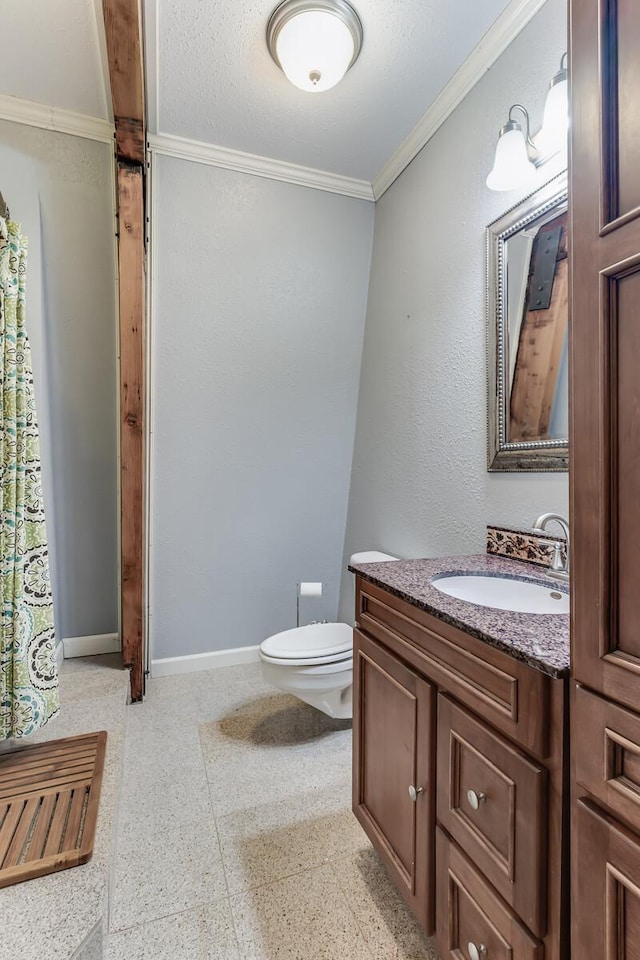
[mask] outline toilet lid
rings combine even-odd
[[[324,624],[313,624],[281,632],[266,639],[261,645],[261,652],[269,657],[287,660],[313,659],[334,656],[351,651],[353,640],[352,627],[343,623],[328,623]]]

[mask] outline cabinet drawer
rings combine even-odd
[[[640,717],[628,710],[595,695],[576,685],[574,692],[574,712],[576,779],[580,785],[636,830],[640,831]]]
[[[538,757],[545,758],[548,754],[549,741],[548,718],[549,712],[550,678],[489,645],[409,604],[386,591],[358,578],[356,601],[357,618],[360,628],[370,634],[436,683]]]
[[[580,801],[576,805],[573,842],[574,855],[573,866],[572,915],[573,935],[571,956],[578,958],[602,958],[608,960],[637,960],[640,956],[640,839],[629,830],[601,811],[590,800]]]
[[[437,819],[538,937],[546,931],[546,899],[544,895],[546,866],[547,772],[446,697],[438,696],[437,773]]]
[[[437,906],[437,926],[436,943],[442,960],[471,960],[474,955],[468,946],[475,945],[478,956],[491,960],[544,960],[544,946],[533,937],[457,847],[438,828],[436,832]]]

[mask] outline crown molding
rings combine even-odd
[[[165,134],[149,135],[149,148],[154,153],[253,175],[354,198],[374,202],[374,196],[371,183],[367,181],[354,179],[324,171],[318,170],[181,137]]]
[[[0,94],[0,120],[4,120],[106,143],[112,143],[114,138],[114,125],[109,121],[15,97]]]
[[[465,97],[546,2],[546,0],[512,0],[487,32],[404,141],[396,150],[374,179],[372,185],[375,200],[379,199],[417,155]]]

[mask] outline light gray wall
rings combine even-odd
[[[117,364],[113,202],[112,198],[113,150],[109,145],[2,121],[0,125],[0,189],[29,241],[27,293],[27,327],[32,347],[36,399],[40,426],[43,479],[58,639],[118,631],[117,536]]]
[[[516,193],[496,193],[486,189],[485,178],[492,165],[496,139],[511,104],[521,102],[531,110],[534,132],[539,129],[548,84],[566,47],[566,5],[564,0],[550,0],[481,80],[376,206],[375,231],[344,562],[354,550],[380,549],[404,558],[484,552],[486,522],[527,526],[544,510],[568,511],[567,474],[488,474],[486,468],[485,227],[523,196]],[[351,576],[344,569],[340,616],[352,620],[353,594]],[[551,162],[537,174],[540,184],[559,171]]]
[[[350,473],[374,216],[373,204],[300,187],[161,156],[154,158],[154,347],[150,636],[153,659],[261,643],[266,636],[295,625],[296,582],[318,579],[326,584],[323,599],[306,601],[302,620],[336,618]]]

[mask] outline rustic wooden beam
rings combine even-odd
[[[145,360],[144,347],[145,287],[144,215],[144,179],[142,167],[118,162],[119,233],[118,255],[119,271],[120,393],[121,505],[121,612],[123,661],[131,669],[131,696],[133,701],[141,699],[144,693],[143,631],[144,563],[144,509],[145,407],[144,380]]]
[[[121,625],[123,660],[131,672],[131,700],[142,700],[145,684],[144,655],[144,626],[145,393],[144,389],[145,349],[145,145],[146,136],[144,74],[142,56],[142,27],[139,0],[102,0],[116,136],[115,142],[117,163],[119,302],[120,364],[121,550]]]
[[[103,11],[112,98],[116,130],[118,158],[143,164],[145,155],[145,107],[141,17],[138,0],[103,0]],[[131,135],[132,130],[136,130],[136,136]]]

